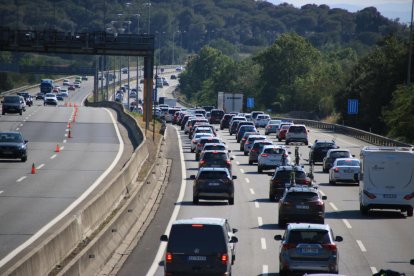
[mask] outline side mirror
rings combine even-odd
[[[327,200],[327,196],[322,196],[322,200]]]
[[[190,175],[190,179],[195,180],[195,175]]]
[[[279,241],[283,240],[282,239],[282,235],[275,235],[274,238],[274,240]]]
[[[229,242],[230,243],[237,243],[238,242],[238,238],[234,236],[232,236]]]
[[[410,262],[411,265],[414,265],[414,259],[411,259]]]
[[[238,229],[234,228],[232,229],[232,233],[237,233],[238,231]]]
[[[233,175],[235,176],[232,176],[233,181],[234,180],[237,179],[237,176]]]
[[[27,144],[28,142],[28,140],[24,140],[24,143]]]
[[[230,157],[230,160],[234,160],[234,158],[232,157]]]
[[[168,240],[168,236],[167,235],[163,235],[160,237],[160,241],[162,241],[167,242]]]
[[[342,240],[344,239],[340,236],[336,236],[335,239],[335,241],[340,242],[344,241]]]
[[[311,148],[311,146],[308,146],[308,148]]]

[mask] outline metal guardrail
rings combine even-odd
[[[311,127],[321,129],[332,132],[346,135],[369,143],[374,145],[381,146],[404,147],[413,147],[413,145],[399,141],[386,137],[369,132],[354,128],[345,126],[343,125],[327,123],[318,121],[302,119],[282,118],[278,117],[277,117],[271,119],[280,119],[293,121],[296,124],[304,124]]]

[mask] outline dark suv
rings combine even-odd
[[[191,219],[177,220],[172,224],[169,236],[165,235],[160,236],[161,241],[168,242],[166,249],[164,260],[164,267],[165,275],[231,275],[232,269],[231,265],[233,264],[235,258],[234,245],[239,240],[233,235],[238,231],[230,227],[226,219],[218,218],[195,218]]]
[[[5,96],[2,101],[2,115],[4,115],[7,113],[19,113],[21,116],[25,109],[24,98],[20,96],[16,95],[8,95],[10,96]]]
[[[223,151],[209,150],[203,152],[200,158],[199,164],[199,168],[206,167],[220,167],[227,168],[231,173],[232,166],[230,161],[234,159],[233,158],[229,158],[228,151]]]
[[[228,200],[229,204],[232,205],[234,204],[234,184],[233,180],[238,178],[231,175],[228,169],[224,168],[201,168],[196,176],[191,174],[190,179],[194,179],[193,188],[193,204],[198,204],[200,199],[215,199]]]
[[[236,115],[234,114],[224,114],[224,115],[220,122],[220,130],[224,130],[222,129],[227,128],[229,127],[229,123],[232,117]]]
[[[327,152],[331,149],[335,149],[339,148],[335,143],[334,141],[324,141],[326,140],[321,141],[315,140],[314,144],[311,146],[307,146],[310,148],[309,155],[309,165],[314,164],[318,162],[322,162],[324,157],[325,157]]]
[[[224,115],[224,111],[220,109],[212,109],[210,113],[210,121],[209,119],[210,124],[216,124],[220,123]]]
[[[328,198],[325,196],[321,196],[316,188],[312,187],[302,186],[292,186],[286,190],[283,196],[279,202],[279,208],[278,223],[280,227],[284,227],[287,222],[314,222],[324,224],[325,210],[325,205],[323,201]]]
[[[275,199],[280,199],[283,195],[286,189],[292,185],[302,185],[311,186],[312,182],[306,173],[302,166],[280,166],[276,168],[276,169],[273,175],[270,173],[268,174],[273,176],[272,177],[269,182],[269,201],[275,201]]]
[[[24,139],[20,132],[0,132],[0,159],[21,159],[22,163],[27,161],[27,145],[28,141]]]

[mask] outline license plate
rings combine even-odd
[[[301,251],[302,253],[307,254],[316,254],[318,253],[318,249],[316,248],[302,248]]]
[[[345,169],[344,172],[347,173],[351,173],[354,171],[350,169]]]
[[[9,155],[14,153],[11,151],[3,151],[3,154],[6,154]]]
[[[307,205],[296,205],[296,208],[299,209],[309,209],[309,206]]]
[[[189,256],[188,259],[190,261],[206,261],[206,256]]]
[[[210,183],[207,185],[212,186],[220,186],[220,183]]]
[[[396,198],[397,197],[396,194],[384,194],[383,197],[386,198]]]

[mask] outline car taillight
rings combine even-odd
[[[173,259],[173,257],[172,253],[168,252],[166,254],[166,261],[167,263],[171,263]]]
[[[251,149],[252,152],[257,152],[257,149]]]
[[[202,165],[206,162],[204,160],[200,160],[199,164]]]
[[[231,165],[231,161],[229,160],[228,160],[225,162],[229,165]]]
[[[318,200],[316,201],[315,201],[310,202],[316,205],[320,206],[324,205],[324,202],[322,200]]]
[[[250,142],[246,141],[248,142],[245,142],[246,145],[250,144]]]
[[[285,153],[283,156],[286,157],[288,157],[288,154]]]
[[[228,255],[229,254],[225,253],[221,255],[221,261],[223,265],[226,265],[228,262]]]
[[[292,205],[292,202],[288,201],[283,201],[283,205],[288,206]]]
[[[242,138],[242,141],[246,141],[246,138]]]
[[[406,200],[412,200],[410,199],[414,198],[414,191],[413,193],[405,195],[404,198]]]
[[[334,170],[335,172],[339,172],[339,168],[335,167]]]
[[[265,153],[261,154],[262,157],[268,157],[269,155]]]
[[[286,250],[291,249],[296,247],[296,244],[290,243],[285,243],[284,245],[283,243],[282,249]]]
[[[269,129],[272,127],[268,126],[265,128]]]
[[[321,246],[325,249],[332,251],[337,251],[337,246],[334,244],[324,244]]]
[[[374,199],[377,197],[375,195],[365,190],[363,190],[363,193],[370,199]]]

